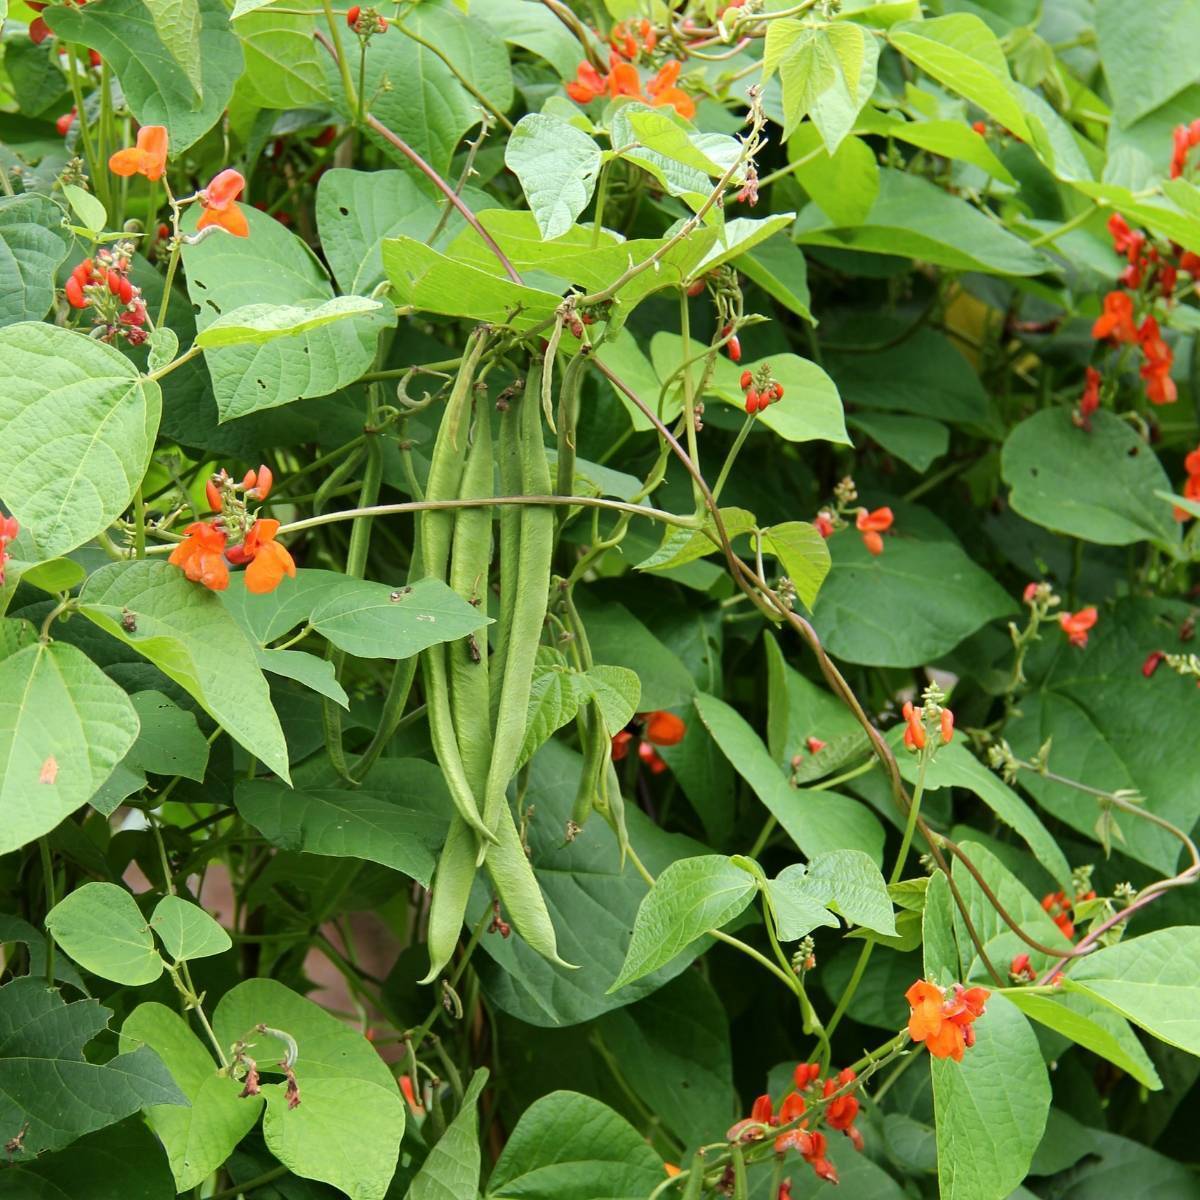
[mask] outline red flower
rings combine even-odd
[[[943,708],[940,717],[940,728],[942,744],[948,744],[952,741],[954,728],[954,714],[949,708]]]
[[[1133,301],[1129,295],[1120,291],[1110,291],[1104,298],[1102,315],[1095,320],[1092,329],[1092,337],[1098,339],[1109,338],[1119,343],[1135,343],[1138,339],[1138,330],[1133,319]]]
[[[266,500],[273,485],[273,474],[269,468],[261,464],[257,471],[252,469],[245,474],[243,481],[243,487],[246,498],[262,501]]]
[[[680,63],[675,60],[669,60],[648,83],[647,88],[651,104],[655,106],[671,105],[681,117],[689,120],[695,116],[696,110],[695,102],[681,89],[675,86],[680,70]]]
[[[944,989],[929,981],[918,980],[904,994],[911,1008],[907,1030],[914,1041],[923,1041],[932,1056],[961,1061],[965,1049],[974,1044],[973,1022],[984,1013],[989,990],[979,987],[967,989],[956,983],[952,994],[948,997]]]
[[[1031,582],[1026,585],[1023,594],[1023,602],[1031,606],[1036,601],[1040,585],[1036,582]]]
[[[818,753],[826,747],[827,743],[814,736],[811,736],[806,739],[806,745],[809,752],[814,754]]]
[[[725,339],[725,349],[728,356],[735,363],[740,362],[742,355],[739,337],[733,331],[733,325],[725,325],[720,332],[719,339]]]
[[[1015,983],[1024,981],[1033,982],[1036,978],[1036,974],[1032,967],[1028,953],[1020,953],[1013,957],[1009,971],[1010,979]]]
[[[652,23],[645,18],[638,21],[621,21],[614,25],[610,32],[609,41],[612,49],[630,59],[636,58],[641,50],[652,51],[657,43],[657,34]]]
[[[726,1132],[726,1139],[731,1142],[749,1142],[762,1140],[766,1132],[757,1126],[772,1125],[777,1123],[773,1115],[773,1106],[769,1095],[763,1094],[756,1098],[752,1106],[750,1116],[737,1122]]]
[[[651,743],[642,740],[638,747],[638,756],[653,774],[657,775],[667,771],[667,764],[656,751]]]
[[[145,125],[138,130],[135,147],[121,149],[110,156],[109,167],[117,176],[128,177],[139,173],[152,182],[160,179],[165,172],[168,149],[168,130],[162,125]]]
[[[1085,377],[1085,385],[1078,409],[1081,419],[1086,422],[1092,413],[1096,411],[1100,404],[1100,389],[1102,381],[1102,374],[1094,368],[1089,366],[1086,370]]]
[[[792,1124],[804,1116],[807,1107],[806,1102],[799,1092],[791,1091],[781,1103],[779,1112],[773,1123],[783,1125]],[[774,1143],[776,1152],[781,1153],[798,1144],[798,1139],[807,1136],[801,1128],[793,1128],[777,1136]]]
[[[204,210],[197,223],[197,231],[215,225],[238,237],[248,237],[249,231],[247,219],[235,201],[245,188],[245,180],[241,173],[233,169],[226,169],[218,174],[200,194],[200,200]]]
[[[217,591],[225,590],[229,582],[229,573],[224,556],[227,537],[225,531],[214,523],[195,522],[184,529],[185,538],[173,550],[168,560],[171,564],[181,567],[189,580],[201,583],[210,590]]]
[[[871,555],[877,556],[883,553],[883,542],[881,534],[891,528],[894,518],[893,510],[885,506],[872,511],[862,508],[857,511],[856,526],[863,536],[862,541]]]
[[[1045,895],[1041,902],[1043,908],[1066,938],[1073,939],[1075,932],[1075,928],[1072,918],[1072,905],[1062,891]]]
[[[69,112],[63,114],[57,118],[55,123],[56,129],[60,136],[66,137],[71,127],[75,120],[78,111],[76,107],[72,107]]]
[[[1059,615],[1059,623],[1071,643],[1082,648],[1086,646],[1088,641],[1088,631],[1096,624],[1098,617],[1098,610],[1093,606],[1089,606],[1076,613],[1063,613]]]
[[[816,516],[814,520],[814,524],[817,530],[823,538],[827,538],[831,536],[835,530],[831,513],[827,510],[821,510]]]
[[[794,1071],[794,1081],[796,1089],[803,1090],[816,1081],[820,1074],[820,1063],[799,1063]]]
[[[672,746],[681,742],[686,733],[686,725],[678,716],[667,711],[657,710],[646,715],[645,736],[648,741],[660,746]]]
[[[8,516],[0,518],[0,586],[4,586],[5,578],[5,565],[11,557],[7,551],[7,545],[19,535],[19,524],[15,517]]]
[[[1158,667],[1165,657],[1165,653],[1160,650],[1155,650],[1148,655],[1143,663],[1141,670],[1144,677],[1149,678],[1154,674]]]
[[[832,1128],[847,1133],[857,1117],[860,1105],[858,1099],[852,1095],[847,1094],[838,1097],[830,1102],[826,1110],[826,1123]],[[824,1086],[824,1095],[826,1099],[856,1080],[856,1074],[848,1069],[841,1072],[836,1080],[827,1079]]]
[[[629,747],[634,738],[634,734],[628,730],[622,730],[613,736],[612,742],[611,755],[613,761],[621,761],[627,756]]]
[[[245,575],[246,589],[255,594],[266,594],[275,590],[285,575],[294,578],[296,573],[294,560],[288,551],[274,540],[280,524],[276,519],[259,519],[254,522],[240,547],[235,547],[230,553],[231,561],[249,562]],[[238,551],[236,561],[233,556],[233,551]]]
[[[909,749],[915,751],[923,750],[926,744],[927,736],[922,717],[914,707],[911,701],[905,701],[902,710],[902,714],[906,722],[906,727],[903,738],[905,746]]]
[[[566,84],[566,90],[569,96],[580,104],[588,104],[607,91],[607,76],[601,75],[590,62],[583,61],[577,69],[576,80]]]

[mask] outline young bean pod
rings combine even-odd
[[[439,858],[432,884],[427,936],[430,965],[428,973],[420,982],[430,984],[448,963],[458,943],[476,873],[477,838],[470,826],[456,812],[452,818],[447,837]]]

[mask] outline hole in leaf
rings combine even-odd
[[[344,217],[349,215],[349,209],[340,205],[338,210],[340,214]]]

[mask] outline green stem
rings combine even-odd
[[[155,323],[155,329],[161,327],[166,320],[174,277],[177,269],[180,257],[182,244],[178,232],[178,213],[175,209],[173,225],[173,244],[167,267],[162,297]]]
[[[146,536],[145,509],[142,484],[139,484],[132,500],[134,524],[134,558],[144,558],[146,554]]]
[[[39,842],[47,915],[57,904],[52,855],[47,838],[42,836]],[[55,961],[56,945],[50,932],[47,927],[45,938],[46,966],[46,980],[48,988],[55,985]]]
[[[611,161],[604,164],[601,170],[597,187],[595,211],[592,232],[591,245],[596,248],[599,244],[606,199]]]
[[[713,500],[717,501],[724,486],[734,463],[755,422],[755,416],[748,414],[721,468],[720,472],[712,490]]]
[[[341,78],[348,111],[357,115],[360,111],[357,94],[346,57],[342,40],[340,25],[332,7],[331,0],[321,0],[334,51],[334,56]]]
[[[289,1173],[288,1168],[282,1165],[271,1169],[245,1182],[212,1194],[208,1200],[238,1200],[246,1194],[270,1183]]]
[[[695,398],[689,361],[690,345],[690,315],[689,298],[686,289],[680,289],[680,300],[681,350],[685,364],[682,377],[684,401],[684,416],[688,455],[694,466],[699,470],[699,460],[695,418]],[[703,498],[697,482],[693,481],[693,493],[698,512],[703,504]]]

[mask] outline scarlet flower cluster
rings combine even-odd
[[[882,534],[891,529],[894,519],[894,514],[890,507],[886,506],[870,511],[864,508],[859,509],[856,518],[856,526],[862,535],[863,544],[872,556],[882,555],[884,548]]]
[[[1032,982],[1036,981],[1036,973],[1033,968],[1028,953],[1019,953],[1010,961],[1009,976],[1013,983]]]
[[[625,96],[656,106],[672,106],[680,116],[690,120],[696,113],[695,101],[676,85],[681,67],[677,60],[668,60],[645,85],[644,93],[642,79],[635,65],[625,61],[615,50],[610,53],[610,71],[602,75],[590,62],[584,61],[578,66],[576,79],[566,85],[567,94],[579,104],[588,104],[605,94],[615,98]]]
[[[905,747],[914,753],[924,749],[927,743],[927,733],[922,709],[916,708],[911,701],[906,701],[902,708],[902,715],[906,723],[903,739]],[[948,708],[943,707],[938,718],[940,736],[942,745],[948,744],[952,741],[954,729],[954,713]]]
[[[815,1116],[831,1129],[843,1132],[859,1152],[864,1148],[862,1134],[854,1124],[860,1109],[860,1101],[850,1093],[835,1095],[856,1083],[857,1075],[849,1068],[821,1081],[819,1063],[801,1063],[795,1068],[793,1076],[795,1088],[784,1097],[776,1112],[769,1095],[760,1095],[753,1103],[749,1117],[739,1121],[726,1132],[730,1142],[749,1142],[762,1141],[769,1127],[792,1126],[774,1137],[774,1150],[781,1155],[794,1148],[813,1169],[818,1178],[836,1184],[838,1180],[837,1170],[827,1157],[828,1143],[825,1134],[818,1129],[810,1129],[810,1120],[806,1116],[810,1103],[826,1102],[823,1113]]]
[[[1060,626],[1072,645],[1082,648],[1087,645],[1089,632],[1097,622],[1098,612],[1094,606],[1089,606],[1074,613],[1066,612],[1059,614],[1058,618]]]
[[[956,983],[948,995],[946,989],[926,980],[918,980],[904,993],[911,1009],[907,1029],[913,1040],[924,1042],[931,1056],[961,1061],[965,1050],[975,1044],[973,1023],[984,1013],[990,991],[981,987],[966,988]]]
[[[639,738],[637,750],[639,758],[654,774],[660,774],[667,769],[667,764],[655,750],[654,746],[672,746],[681,742],[686,733],[686,724],[675,714],[661,709],[647,713],[637,714],[627,727],[613,736],[611,754],[613,761],[622,761],[628,754],[630,745]]]
[[[1068,899],[1063,891],[1049,893],[1042,898],[1041,905],[1067,939],[1073,939],[1075,935],[1074,907],[1082,902],[1095,899],[1096,893],[1090,889],[1075,895],[1074,901]]]
[[[44,19],[40,14],[48,7],[51,0],[27,0],[27,7],[38,14],[30,24],[28,30],[28,36],[33,44],[40,45],[50,37],[52,32]],[[93,51],[89,51],[93,66],[98,66],[100,62],[99,56]],[[69,0],[81,7],[86,0]]]
[[[614,51],[629,60],[635,60],[643,50],[648,55],[657,45],[657,33],[652,22],[646,19],[617,22],[610,31],[609,42]]]
[[[1200,503],[1200,445],[1185,457],[1184,463],[1186,478],[1181,493],[1186,499]],[[1177,521],[1183,522],[1192,518],[1192,514],[1177,505],[1174,510],[1174,516]]]
[[[763,411],[771,404],[783,399],[784,391],[782,385],[770,378],[770,366],[765,364],[759,369],[757,378],[750,370],[743,371],[740,380],[740,386],[745,394],[745,412],[752,416]]]
[[[1170,168],[1170,177],[1174,179],[1180,177],[1185,171],[1190,150],[1200,144],[1200,118],[1187,125],[1176,126],[1173,131],[1173,150]]]
[[[73,269],[64,286],[64,295],[71,307],[78,309],[94,307],[94,321],[100,341],[111,342],[121,336],[132,345],[138,345],[146,340],[147,309],[141,291],[128,277],[132,257],[123,246],[112,250],[103,247],[97,250],[95,258],[86,258]]]
[[[1090,417],[1100,406],[1100,390],[1103,378],[1101,374],[1096,368],[1090,366],[1086,368],[1084,390],[1075,414],[1076,425],[1086,430],[1090,430],[1091,426]]]
[[[8,544],[19,535],[19,525],[16,519],[10,515],[6,517],[0,517],[0,588],[5,584],[5,567],[10,558],[7,548]]]
[[[347,10],[346,19],[348,27],[360,37],[365,39],[377,34],[386,32],[388,25],[387,19],[371,8],[364,9],[358,5],[354,5]]]

